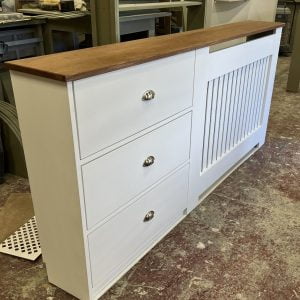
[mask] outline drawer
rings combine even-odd
[[[178,171],[141,198],[88,236],[93,287],[104,287],[128,268],[162,237],[178,221],[184,216],[187,205],[188,183],[188,165]],[[149,220],[146,222],[147,216]]]
[[[190,143],[191,117],[191,112],[115,150],[87,164],[82,167],[83,180],[87,222],[87,227],[90,228],[119,208],[167,174],[185,162],[189,159]],[[148,160],[149,167],[145,163],[148,157],[153,157],[155,161]]]
[[[98,151],[114,144],[189,107],[192,106],[194,69],[194,62],[195,52],[190,52],[171,57],[116,71],[80,80],[74,82],[74,89],[76,113],[79,140],[80,154],[82,159]],[[151,90],[155,93],[154,99],[146,101],[141,99],[145,92]]]

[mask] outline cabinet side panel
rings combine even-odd
[[[11,72],[12,79],[23,143],[31,190],[33,201],[41,242],[43,257],[46,264],[49,281],[81,299],[89,299],[84,243],[75,159],[68,95],[68,90],[66,84],[47,79],[31,76],[16,72]]]

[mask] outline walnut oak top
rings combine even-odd
[[[239,38],[253,35],[269,31],[284,26],[280,23],[256,21],[246,21],[237,23],[230,24],[169,35],[162,36],[122,43],[108,45],[78,50],[7,62],[6,65],[9,69],[49,78],[61,81],[72,81],[124,68],[165,57],[217,44]]]

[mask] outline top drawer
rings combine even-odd
[[[191,106],[193,95],[194,61],[195,52],[189,52],[152,62],[80,80],[74,82],[75,105],[76,109],[79,140],[80,154],[81,158],[84,158],[115,143],[124,139]],[[148,91],[153,91],[155,95],[152,100],[143,100],[143,95]]]

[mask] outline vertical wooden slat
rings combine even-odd
[[[244,81],[245,82],[244,87],[242,104],[241,109],[240,119],[239,134],[238,143],[242,141],[244,138],[244,125],[245,121],[246,111],[247,104],[249,99],[248,98],[249,80],[249,65],[248,65],[244,67],[245,74]]]
[[[236,106],[235,125],[233,142],[233,146],[235,146],[237,144],[238,140],[239,129],[240,123],[240,118],[242,99],[243,93],[244,79],[245,73],[244,75],[244,70],[245,69],[241,68],[239,70],[239,83],[240,81],[238,92],[237,102]]]
[[[242,135],[244,118],[245,110],[245,105],[247,100],[246,95],[247,95],[248,77],[248,66],[244,66],[246,67],[243,67],[243,85],[241,101],[240,106],[239,122],[237,138],[237,144],[240,142],[243,136]]]
[[[251,78],[252,72],[252,64],[248,65],[247,68],[248,72],[247,77],[247,87],[245,96],[245,100],[244,109],[242,126],[241,131],[241,139],[245,139],[245,138],[247,135],[246,130],[248,118],[249,107],[251,91],[251,86],[252,82]]]
[[[221,136],[220,142],[220,146],[218,150],[218,157],[221,157],[226,151],[225,145],[226,137],[226,133],[228,121],[228,89],[230,76],[231,74],[230,73],[225,75],[224,76],[224,81],[223,98],[222,100],[223,104],[221,114],[222,117],[221,122],[220,136]]]
[[[256,129],[256,118],[258,106],[259,98],[259,93],[261,85],[262,73],[262,63],[263,62],[259,61],[257,63],[257,82],[255,94],[254,105],[253,117],[252,124],[252,128],[255,129]]]
[[[236,113],[237,113],[236,109],[238,104],[239,88],[239,84],[240,78],[239,79],[240,71],[239,69],[235,71],[235,75],[233,87],[233,100],[232,98],[233,103],[232,108],[233,108],[232,113],[230,135],[230,141],[229,148],[231,149],[234,145],[234,136],[236,124]]]
[[[262,91],[264,87],[264,77],[265,67],[264,60],[260,60],[260,77],[259,75],[260,80],[258,88],[257,99],[256,104],[255,117],[254,124],[254,128],[258,128],[259,116],[260,107],[262,99]]]
[[[255,102],[255,93],[257,82],[257,72],[258,64],[256,61],[253,65],[253,81],[252,85],[251,102],[251,106],[250,111],[248,124],[248,128],[249,134],[253,132],[254,129],[252,125],[254,116]]]
[[[245,85],[246,80],[245,79],[246,76],[245,71],[245,67],[242,67],[241,70],[241,80],[239,97],[239,101],[237,109],[237,120],[235,134],[235,145],[237,145],[239,141],[240,137],[240,131],[242,119],[241,117],[242,115],[243,103],[244,99]]]
[[[210,131],[211,112],[211,108],[213,95],[213,85],[214,81],[210,81],[208,84],[208,88],[206,101],[206,105],[205,122],[203,143],[202,160],[202,168],[201,166],[202,171],[208,167],[207,163],[208,151],[208,147]]]
[[[226,98],[225,111],[224,124],[224,128],[222,144],[222,153],[226,153],[228,149],[227,148],[227,143],[228,133],[230,121],[230,106],[231,100],[232,84],[233,72],[230,72],[228,75],[227,85]]]
[[[210,134],[208,148],[208,165],[212,164],[213,160],[214,139],[215,132],[216,116],[217,102],[218,96],[219,82],[219,78],[218,78],[214,80],[213,96],[212,99],[211,115]]]
[[[257,61],[254,66],[254,79],[253,88],[252,101],[251,114],[249,124],[250,129],[251,127],[251,131],[255,130],[254,129],[254,124],[255,114],[257,95],[257,91],[259,82],[259,62]]]
[[[250,125],[252,118],[252,113],[254,97],[254,92],[255,80],[256,80],[255,76],[256,66],[256,62],[255,62],[250,65],[250,85],[249,94],[249,98],[248,102],[249,102],[247,115],[245,131],[245,134],[248,135],[251,133],[252,129]]]
[[[213,154],[213,158],[212,156],[213,161],[216,161],[218,156],[218,152],[220,135],[221,117],[222,117],[221,113],[222,107],[223,89],[224,85],[224,76],[223,76],[219,78],[218,92],[218,96],[216,106],[216,119],[215,126],[214,141]]]
[[[259,63],[259,78],[260,78],[257,91],[256,98],[256,103],[254,115],[254,122],[253,127],[256,128],[257,128],[257,116],[259,112],[260,100],[260,96],[263,83],[262,84],[263,78],[264,65],[263,60],[260,60]]]
[[[261,124],[262,111],[265,99],[266,86],[267,78],[269,67],[269,57],[268,57],[264,59],[264,66],[263,73],[262,88],[260,94],[260,99],[258,111],[257,116],[256,125],[258,128]]]
[[[230,90],[229,95],[230,93],[229,100],[229,108],[228,121],[226,137],[226,147],[227,151],[230,149],[231,143],[232,126],[233,120],[234,102],[235,91],[236,77],[236,71],[234,71],[232,72],[231,81],[231,85],[229,86]]]

